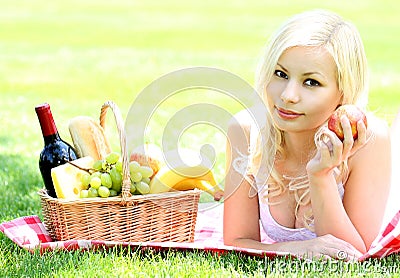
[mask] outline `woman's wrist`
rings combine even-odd
[[[335,184],[336,186],[336,181],[334,176],[334,172],[332,169],[331,171],[327,171],[323,173],[308,173],[308,177],[310,185],[311,186],[322,186],[331,184]]]

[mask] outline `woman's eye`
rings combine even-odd
[[[303,83],[306,85],[311,87],[320,86],[320,83],[317,81],[313,79],[308,79]]]
[[[278,77],[286,79],[288,78],[286,74],[282,71],[278,70],[275,70],[274,74]]]

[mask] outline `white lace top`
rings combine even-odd
[[[311,239],[316,237],[315,233],[306,228],[289,228],[281,225],[275,221],[270,212],[269,206],[265,199],[264,194],[258,194],[259,203],[260,219],[261,224],[265,232],[269,238],[277,242],[306,240]],[[338,191],[342,199],[344,194],[344,189],[342,184],[338,184]]]

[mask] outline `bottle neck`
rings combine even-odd
[[[40,105],[36,107],[35,108],[40,124],[45,144],[55,141],[60,139],[57,128],[54,121],[50,108],[49,104],[45,103]]]
[[[60,141],[61,139],[58,132],[55,132],[57,133],[51,135],[43,136],[45,146],[46,145],[47,145],[56,141]]]

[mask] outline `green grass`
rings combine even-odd
[[[155,1],[102,0],[72,1],[14,1],[0,0],[0,124],[0,222],[31,214],[41,215],[39,198],[35,193],[43,186],[37,164],[38,156],[43,144],[39,125],[33,107],[44,101],[49,102],[62,137],[69,141],[68,120],[76,115],[88,115],[97,118],[104,101],[111,99],[117,103],[125,118],[136,96],[152,81],[169,72],[191,66],[207,66],[220,68],[232,72],[252,84],[255,66],[268,36],[283,20],[294,13],[313,8],[330,8],[356,24],[364,40],[371,71],[370,108],[390,123],[400,106],[398,91],[400,87],[400,40],[397,35],[400,25],[400,10],[396,0],[327,1],[318,5],[312,0],[292,1]],[[396,255],[382,260],[372,260],[362,264],[342,265],[338,272],[324,263],[316,263],[313,269],[302,262],[280,258],[272,260],[229,253],[223,255],[201,252],[159,252],[135,250],[125,251],[115,249],[102,252],[55,252],[42,255],[29,253],[19,248],[0,233],[0,277],[104,277],[168,276],[181,277],[242,276],[262,277],[267,274],[274,277],[286,276],[319,275],[339,277],[352,276],[364,276],[374,277],[387,271],[399,273],[400,262]],[[170,99],[160,106],[151,121],[150,140],[159,143],[164,122],[180,108],[199,100],[214,103],[233,114],[241,108],[239,104],[222,94],[188,90]],[[206,143],[212,144],[217,151],[216,176],[223,176],[224,136],[218,129],[199,124],[182,135],[180,144],[197,148]],[[107,117],[107,132],[115,149],[119,147],[112,117]],[[202,201],[210,200],[203,196]]]

